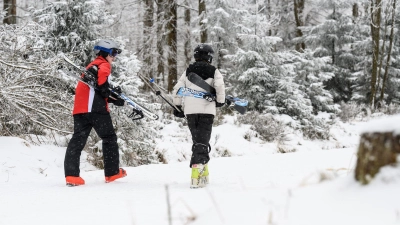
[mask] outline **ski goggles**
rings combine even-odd
[[[111,49],[110,54],[109,52],[110,56],[115,57],[119,54],[121,54],[122,50],[120,49]]]
[[[94,49],[97,50],[103,51],[109,53],[110,56],[115,57],[119,54],[121,54],[122,50],[120,49],[114,48],[110,49],[99,46],[95,46]]]

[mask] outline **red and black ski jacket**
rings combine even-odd
[[[108,103],[108,99],[102,96],[101,92],[81,82],[78,82],[75,93],[75,99],[74,104],[73,115],[93,112],[98,113],[102,113],[104,114],[109,113]],[[101,56],[99,56],[85,68],[88,69],[94,65],[98,66],[97,82],[99,87],[101,87],[104,89],[108,89],[109,85],[108,80],[111,73],[111,64],[105,59]]]

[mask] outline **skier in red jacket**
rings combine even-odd
[[[126,176],[127,174],[125,170],[119,167],[119,153],[117,139],[109,112],[108,103],[112,103],[118,106],[122,106],[126,103],[124,101],[111,94],[110,89],[111,88],[118,93],[122,93],[120,87],[113,88],[108,81],[111,74],[111,65],[116,56],[122,52],[116,43],[110,40],[101,40],[95,45],[94,50],[97,57],[85,68],[97,77],[97,88],[95,89],[82,82],[78,82],[76,89],[73,112],[74,124],[74,133],[67,147],[64,164],[66,182],[68,186],[76,186],[85,184],[85,182],[80,176],[80,171],[79,166],[81,153],[85,145],[92,128],[94,128],[99,137],[102,139],[102,148],[104,160],[104,166],[105,180],[107,183]]]

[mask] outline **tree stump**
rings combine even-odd
[[[357,155],[357,163],[355,171],[355,179],[363,184],[368,184],[377,173],[379,172],[380,168],[386,165],[393,165],[396,163],[398,154],[400,153],[400,134],[395,134],[392,132],[373,132],[369,133],[363,133],[361,136],[360,142]]]

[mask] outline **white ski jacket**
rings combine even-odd
[[[185,114],[209,114],[216,115],[216,102],[210,102],[205,99],[196,98],[192,97],[183,97],[175,95],[180,87],[186,87],[195,90],[204,92],[205,90],[199,87],[191,82],[187,79],[187,70],[191,71],[191,66],[199,62],[197,62],[190,66],[181,76],[178,81],[173,90],[173,101],[175,105],[183,105],[183,109]],[[225,87],[223,77],[219,70],[214,67],[215,71],[213,75],[209,70],[207,75],[195,73],[203,77],[208,84],[215,88],[216,92],[216,98],[217,102],[221,103],[225,103]]]

